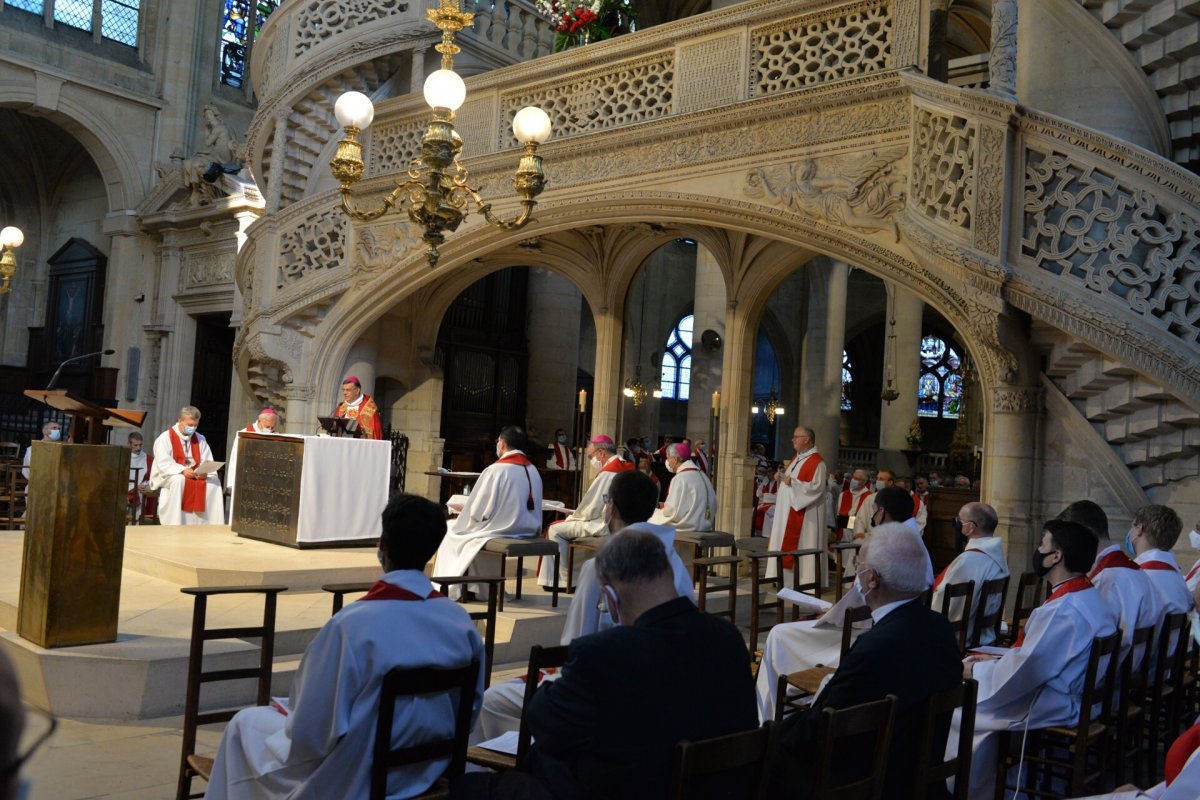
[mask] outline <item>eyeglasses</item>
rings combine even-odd
[[[44,718],[48,723],[47,727],[32,743],[23,755],[18,755],[11,763],[0,768],[0,784],[19,772],[20,768],[25,764],[50,737],[57,728],[58,721],[53,715],[38,708],[23,704],[27,709]]]

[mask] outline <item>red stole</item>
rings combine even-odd
[[[1075,592],[1093,588],[1093,585],[1089,578],[1082,576],[1077,576],[1064,582],[1057,587],[1045,601],[1042,605],[1045,606],[1066,595]],[[1024,641],[1025,629],[1023,628],[1012,645],[1015,648],[1020,647]]]
[[[795,510],[791,508],[789,503],[787,521],[781,548],[785,551],[797,549],[805,516],[806,509]],[[813,480],[818,466],[823,462],[819,453],[813,453],[801,464],[795,480],[806,482]],[[783,557],[783,564],[784,568],[791,568],[793,557]],[[792,464],[799,457],[798,453],[793,459]]]
[[[560,470],[567,470],[569,463],[569,454],[565,445],[555,442],[552,446],[556,467]]]
[[[912,496],[913,498],[913,518],[917,517],[921,507],[921,500],[919,496],[914,493]]]
[[[947,565],[936,577],[932,588],[935,593],[943,582],[948,571],[953,562],[951,562],[951,565]],[[965,548],[963,553],[976,552],[985,553],[985,551],[975,548]]]
[[[1185,581],[1190,581],[1197,572],[1200,571],[1200,561],[1198,561],[1189,571],[1185,577]]]
[[[533,500],[531,479],[529,478],[528,469],[533,463],[520,451],[517,452],[507,453],[496,461],[495,464],[510,464],[524,467],[528,485],[527,509],[532,511],[536,508]]]
[[[250,424],[243,430],[246,432],[256,432],[254,425],[255,424]]]
[[[1098,574],[1106,569],[1113,568],[1120,568],[1139,569],[1139,565],[1131,559],[1123,552],[1119,550],[1115,550],[1100,559],[1089,574],[1088,578],[1095,578]]]
[[[1142,562],[1137,566],[1144,570],[1155,570],[1178,571],[1174,565],[1161,561],[1154,560],[1150,561]]]
[[[445,597],[440,592],[433,590],[427,596],[422,597],[408,590],[379,579],[360,600],[364,601],[385,600],[417,601]]]
[[[604,466],[600,471],[603,473],[618,473],[635,469],[635,466],[630,462],[624,460],[619,457],[613,456]]]
[[[181,504],[181,510],[193,513],[204,513],[206,509],[206,489],[207,479],[189,479],[185,477],[185,481]],[[173,426],[169,430],[173,460],[180,465],[186,467],[187,461],[182,440]],[[191,437],[191,454],[193,461],[193,469],[201,463],[199,443],[199,434],[195,433]]]

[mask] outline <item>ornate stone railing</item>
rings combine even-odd
[[[336,60],[344,51],[367,50],[378,43],[384,46],[418,35],[437,35],[426,19],[425,9],[438,6],[436,0],[292,0],[283,4],[268,19],[254,47],[251,68],[251,80],[259,99],[268,98],[313,64]],[[535,9],[530,0],[465,0],[463,5],[477,13],[473,26],[459,35],[467,51],[481,51],[491,63],[513,63],[531,59],[552,52],[554,35],[548,23]]]

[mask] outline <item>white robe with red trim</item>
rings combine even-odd
[[[557,442],[552,442],[549,456],[546,463],[547,470],[560,470],[573,471],[577,470],[577,462],[573,451],[568,446]]]
[[[502,459],[487,467],[480,476],[458,517],[450,521],[447,532],[437,552],[434,575],[449,577],[465,575],[476,557],[489,539],[504,537],[531,537],[540,533],[542,516],[542,482],[536,467],[506,462]],[[525,454],[518,450],[509,450],[504,457]],[[452,594],[461,593],[461,587],[451,587]]]
[[[1162,605],[1162,614],[1188,612],[1193,606],[1193,597],[1179,568],[1177,561],[1172,553],[1156,549],[1144,551],[1134,559],[1143,569],[1157,593]],[[1152,569],[1145,566],[1148,562],[1160,562],[1172,566],[1174,569]]]
[[[235,435],[225,468],[225,490],[231,494],[230,504],[231,510],[233,506],[232,492],[234,491],[237,471],[238,437],[242,432],[273,435],[280,431],[272,430],[267,430],[260,427],[256,420],[254,423],[239,431]]]
[[[931,606],[934,611],[941,613],[945,590],[951,585],[971,581],[975,583],[968,634],[969,639],[974,631],[974,621],[980,601],[982,586],[985,581],[1009,576],[1009,568],[1004,554],[1001,538],[994,536],[981,536],[969,540],[963,553],[959,554],[936,580]],[[951,601],[948,619],[955,622],[961,619],[964,600],[957,598]],[[994,643],[994,629],[990,628],[981,635],[981,644],[990,645]],[[999,597],[993,597],[989,611],[993,611],[1000,601]]]
[[[360,600],[348,605],[326,623],[306,650],[292,684],[289,715],[285,716],[270,705],[243,710],[232,719],[222,737],[205,797],[209,800],[318,800],[367,797],[381,682],[391,667],[461,667],[477,659],[481,664],[473,710],[476,715],[482,703],[484,654],[481,637],[465,611],[446,597],[421,600]],[[454,731],[454,704],[446,694],[399,699],[394,724],[393,747],[419,743],[450,734]],[[449,761],[444,759],[390,771],[388,798],[408,798],[423,792],[441,775]],[[381,579],[424,598],[434,589],[428,578],[417,570],[393,570]]]
[[[977,662],[973,668],[973,677],[979,683],[969,798],[991,798],[996,774],[997,747],[996,732],[1039,728],[1075,724],[1078,719],[1086,669],[1094,638],[1111,634],[1117,630],[1117,617],[1097,590],[1089,588],[1066,594],[1033,610],[1027,621],[1022,646],[1010,649],[1002,658]],[[947,743],[947,759],[957,753],[960,716],[956,711]]]
[[[713,530],[717,514],[716,494],[709,478],[689,459],[681,463],[670,484],[667,498],[662,508],[656,510],[649,520],[652,524],[672,526],[677,532],[703,532]]]
[[[560,587],[566,587],[567,558],[570,540],[581,538],[602,536],[607,534],[607,527],[604,520],[604,499],[607,495],[613,478],[621,471],[632,469],[632,465],[617,456],[606,461],[604,468],[599,471],[575,511],[560,522],[551,525],[548,531],[548,538],[558,541],[560,549]],[[550,587],[554,578],[552,574],[553,558],[542,557],[538,573],[539,585]]]
[[[824,548],[826,544],[826,526],[825,522],[828,470],[823,462],[817,465],[811,480],[802,482],[798,476],[807,458],[819,456],[815,447],[794,457],[784,472],[784,476],[792,478],[790,487],[785,479],[779,480],[776,503],[776,512],[772,525],[768,547],[773,551],[783,549],[790,513],[804,511],[804,517],[796,549]],[[807,583],[818,577],[813,574],[813,558],[807,557],[802,560],[800,571],[800,582]],[[777,559],[768,559],[765,576],[776,577]],[[827,568],[822,561],[822,580]]]
[[[1152,585],[1149,571],[1119,567],[1108,567],[1096,572],[1096,565],[1102,565],[1105,559],[1114,553],[1122,553],[1120,546],[1112,545],[1098,553],[1091,577],[1093,584],[1118,617],[1123,634],[1120,654],[1123,661],[1131,646],[1135,629],[1140,627],[1157,626],[1163,617],[1162,602]]]
[[[222,487],[217,473],[208,474],[205,483],[205,511],[200,513],[186,512],[181,509],[185,479],[182,474],[185,469],[196,466],[192,461],[191,438],[184,435],[176,423],[174,428],[182,443],[187,465],[180,465],[175,461],[169,429],[156,438],[153,448],[153,463],[150,481],[152,488],[159,488],[158,515],[161,525],[188,525],[207,524],[220,525],[225,523]],[[194,433],[198,440],[201,461],[213,460],[212,452],[205,438],[200,433]]]

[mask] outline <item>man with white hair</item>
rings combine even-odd
[[[819,725],[824,709],[844,709],[896,695],[897,705],[882,797],[911,796],[919,741],[918,730],[923,721],[922,705],[934,694],[950,690],[960,683],[962,667],[957,643],[948,620],[923,606],[920,597],[926,586],[927,552],[919,535],[903,524],[890,523],[874,527],[860,554],[855,582],[871,611],[873,627],[861,635],[810,707],[784,718],[778,725],[779,747],[771,779],[781,796],[811,797]],[[835,754],[834,774],[850,776],[870,769],[870,764],[857,749],[845,748]],[[945,722],[935,733],[930,763],[940,763],[948,726]]]
[[[778,489],[776,497],[776,512],[773,522],[768,546],[771,551],[822,548],[826,546],[826,528],[827,468],[816,448],[815,435],[809,427],[799,426],[793,431],[792,442],[796,455],[778,475]],[[820,579],[823,585],[825,568],[822,563],[822,576],[812,575],[812,560],[805,558],[801,566],[800,582],[807,583]],[[772,578],[776,576],[777,560],[769,559],[765,576]],[[784,568],[791,569],[791,558],[784,558]]]
[[[224,512],[221,485],[216,473],[203,473],[196,470],[201,464],[214,460],[206,439],[196,430],[202,413],[195,406],[186,406],[181,409],[177,423],[158,437],[154,444],[150,483],[152,488],[160,490],[158,516],[162,525],[224,524]]]
[[[270,407],[265,407],[260,412],[254,423],[250,424],[240,432],[244,432],[260,434],[275,434],[278,424],[278,414],[276,410]],[[238,442],[235,436],[226,468],[226,491],[232,495],[235,485],[237,470]]]
[[[566,587],[570,581],[568,571],[568,553],[571,541],[582,538],[603,536],[607,534],[604,516],[605,501],[611,481],[616,474],[634,469],[634,465],[616,455],[616,444],[610,436],[599,434],[591,440],[586,453],[592,468],[598,471],[577,509],[568,517],[549,526],[548,538],[557,543],[560,551],[559,585]],[[551,588],[553,584],[553,559],[543,557],[537,578],[542,587]]]
[[[680,443],[666,446],[666,468],[674,474],[665,503],[649,520],[652,524],[672,526],[678,532],[703,532],[713,530],[717,512],[716,492],[708,478],[691,459],[691,445]]]
[[[855,469],[852,474],[849,486],[841,491],[837,511],[839,523],[844,520],[843,526],[839,530],[839,541],[848,542],[856,538],[854,534],[856,520],[865,513],[869,518],[873,493],[865,471],[861,469]]]

